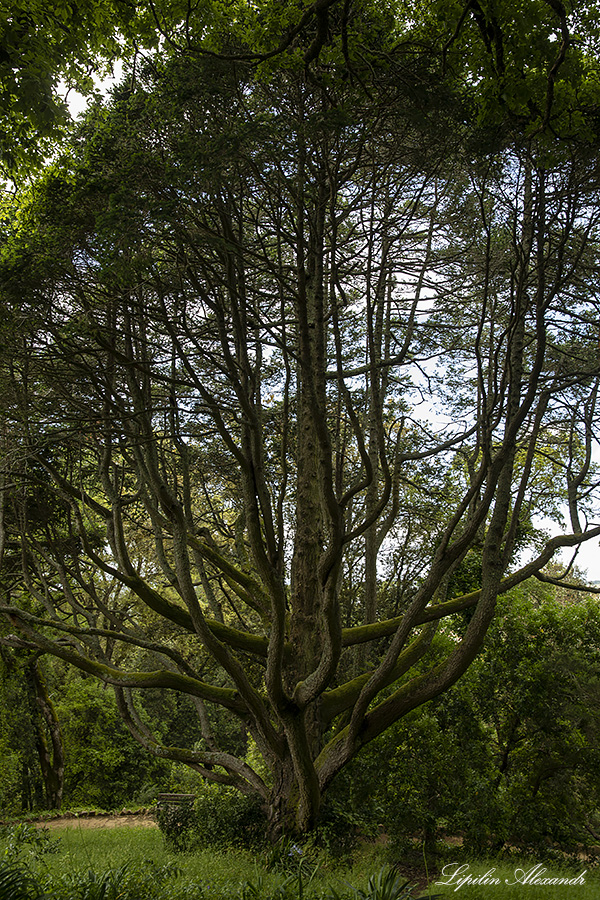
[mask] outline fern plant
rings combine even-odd
[[[0,861],[0,897],[3,900],[43,900],[45,893],[35,880],[31,874],[24,866],[4,861]]]

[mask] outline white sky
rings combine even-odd
[[[587,570],[587,576],[590,581],[600,581],[600,542],[596,539],[583,546],[578,555],[577,560],[579,567],[583,570]]]
[[[72,89],[67,92],[64,82],[59,85],[59,92],[63,93],[72,116],[75,118],[86,109],[88,101],[86,97]],[[97,88],[105,95],[112,86],[121,79],[123,72],[123,66],[121,60],[116,60],[113,64],[113,75],[101,80],[97,81]]]
[[[576,566],[583,572],[587,572],[587,579],[592,582],[600,581],[600,540],[597,538],[583,544],[578,553],[575,562]],[[564,552],[559,558],[562,562],[567,563],[571,557],[573,552],[571,549]],[[551,530],[553,534],[557,534],[556,525]]]

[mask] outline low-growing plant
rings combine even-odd
[[[166,882],[179,874],[179,869],[173,865],[157,866],[150,859],[139,863],[126,863],[115,869],[110,869],[100,874],[92,869],[67,873],[51,885],[51,900],[161,900],[165,895],[164,887]]]
[[[5,860],[0,862],[0,897],[4,900],[41,900],[44,895],[44,891],[26,867],[22,864],[11,863]]]
[[[286,876],[283,875],[268,885],[265,879],[261,875],[254,881],[245,881],[240,890],[240,900],[303,900],[308,896],[312,896],[310,892],[312,884],[317,874],[319,867],[315,866],[308,872],[299,867],[297,873]]]
[[[239,900],[287,900],[288,896],[288,889],[296,879],[292,876],[286,877],[282,876],[268,883],[261,874],[254,880],[249,880],[243,883],[239,892]]]
[[[308,877],[314,869],[314,861],[307,849],[289,836],[284,835],[274,844],[270,846],[264,855],[265,868],[270,872],[278,872],[288,875],[296,875],[301,873],[303,877]]]
[[[0,837],[6,842],[4,857],[8,862],[16,862],[25,854],[34,859],[39,859],[42,855],[57,853],[60,848],[60,838],[55,839],[51,837],[49,829],[45,827],[37,827],[31,823],[23,822],[18,824],[6,826],[0,832]]]
[[[392,867],[385,866],[370,877],[365,889],[355,888],[346,881],[344,890],[340,891],[337,886],[330,885],[315,892],[315,879],[320,867],[316,865],[309,871],[301,868],[294,874],[283,876],[270,883],[262,876],[244,883],[240,890],[240,900],[304,900],[308,898],[322,900],[436,900],[441,894],[417,895],[418,889],[407,881],[402,879]]]
[[[369,878],[366,889],[354,889],[355,900],[433,900],[442,896],[440,894],[433,895],[429,894],[419,897],[414,893],[418,889],[406,880],[402,879],[392,867],[385,866]]]
[[[351,857],[358,844],[359,834],[367,834],[369,830],[368,826],[355,811],[349,805],[337,800],[325,802],[323,810],[317,826],[306,841],[305,848],[308,852],[313,851],[319,853],[324,852],[332,860],[340,862],[347,862]]]

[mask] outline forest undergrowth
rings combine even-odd
[[[87,828],[82,821],[66,820],[69,824],[55,828],[27,823],[5,826],[0,834],[0,897],[4,900],[192,900],[385,900],[430,900],[457,895],[468,900],[510,900],[522,897],[524,892],[541,900],[560,900],[569,895],[581,900],[596,900],[600,890],[600,873],[592,860],[548,854],[545,859],[506,854],[496,859],[471,859],[459,845],[439,844],[435,851],[427,851],[416,842],[401,851],[382,842],[360,841],[352,853],[338,855],[328,848],[297,844],[287,837],[274,846],[251,851],[230,845],[219,848],[193,845],[183,850],[175,851],[158,828],[141,827]]]

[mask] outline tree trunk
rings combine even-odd
[[[36,735],[35,739],[45,791],[47,808],[60,810],[63,798],[65,761],[61,730],[57,715],[48,693],[44,677],[39,669],[37,657],[26,666],[26,677],[35,707],[34,717]]]

